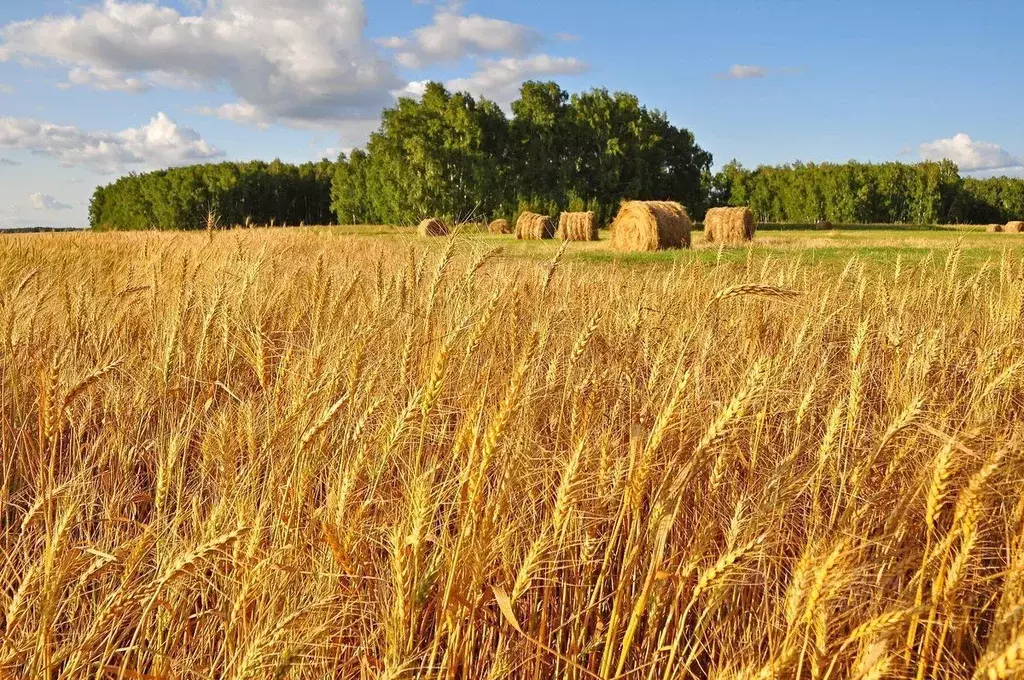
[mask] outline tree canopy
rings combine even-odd
[[[928,224],[943,223],[1001,223],[1024,216],[1024,180],[1001,177],[988,179],[962,178],[955,164],[949,161],[920,163],[915,165],[896,163],[796,164],[780,166],[762,166],[750,171],[733,161],[716,174],[712,182],[710,201],[720,204],[749,206],[761,222],[788,223],[809,223],[825,220],[838,223]]]
[[[331,183],[336,165],[328,160],[295,166],[276,160],[271,162],[222,163],[182,167],[142,174],[130,174],[95,190],[89,209],[90,225],[95,229],[141,230],[146,229],[199,229],[205,227],[207,214],[215,212],[223,224],[244,224],[248,221],[258,224],[298,224],[303,221],[310,224],[333,223],[330,201]]]
[[[592,209],[606,219],[623,199],[673,199],[702,210],[710,175],[711,155],[698,147],[691,132],[673,126],[663,113],[643,107],[634,95],[597,89],[571,97],[554,82],[526,82],[511,109],[511,120],[495,103],[463,93],[451,93],[438,83],[429,83],[421,100],[405,98],[383,113],[381,129],[372,135],[366,149],[340,159],[335,170],[332,204],[341,223],[378,222],[410,224],[430,215],[458,221],[503,216],[511,219],[523,209],[552,214],[565,210]]]

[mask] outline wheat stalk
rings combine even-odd
[[[712,303],[716,303],[722,301],[738,297],[754,296],[787,299],[793,299],[802,295],[800,291],[762,284],[740,284],[721,289],[712,299]]]

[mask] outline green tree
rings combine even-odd
[[[420,102],[403,97],[395,108],[384,111],[381,129],[372,135],[367,150],[366,184],[372,213],[383,221],[394,223],[414,223],[428,215],[459,221],[490,213],[501,200],[499,188],[499,162],[494,141],[487,135],[503,125],[504,117],[499,108],[486,101],[478,103],[470,96],[462,93],[451,94],[439,83],[430,83]]]

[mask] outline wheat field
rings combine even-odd
[[[854,256],[836,268],[750,250],[745,263],[691,261],[638,268],[573,260],[572,247],[548,260],[510,259],[481,242],[457,237],[427,244],[256,230],[202,234],[98,234],[0,237],[1,446],[0,675],[37,678],[620,678],[666,680],[677,678],[1005,678],[1024,670],[1024,352],[1024,265],[1017,254],[998,251],[980,268],[963,264],[959,246],[879,269]]]

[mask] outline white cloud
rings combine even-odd
[[[417,99],[423,96],[430,81],[426,80],[422,80],[420,81],[412,81],[406,84],[406,86],[399,90],[393,91],[392,93],[395,98],[405,97]]]
[[[457,91],[465,91],[475,95],[482,95],[501,104],[508,104],[516,98],[520,86],[524,81],[534,77],[578,74],[587,70],[588,65],[579,59],[568,57],[557,57],[541,54],[522,59],[510,58],[495,60],[485,60],[478,65],[478,70],[468,77],[451,80],[447,84],[448,88]]]
[[[134,93],[141,93],[150,89],[150,84],[136,77],[130,77],[110,69],[88,67],[90,68],[75,67],[68,72],[68,85],[85,86],[104,91],[118,91]]]
[[[337,156],[336,150],[349,154],[353,148],[364,148],[372,133],[379,128],[381,122],[379,118],[344,121],[335,127],[337,146],[331,149],[336,152],[329,155],[333,158]]]
[[[752,79],[763,78],[769,74],[769,70],[765,67],[753,65],[743,65],[737,64],[730,67],[728,71],[720,76],[729,79]]]
[[[399,49],[405,47],[408,43],[407,39],[399,37],[387,37],[374,40],[374,43],[386,49]]]
[[[0,158],[0,166],[18,166],[22,164],[20,162],[5,158]]]
[[[64,166],[85,165],[102,172],[114,172],[128,165],[143,165],[149,167],[160,167],[206,161],[223,156],[223,152],[213,147],[193,130],[179,126],[163,113],[159,113],[146,125],[117,132],[87,132],[73,126],[62,126],[30,119],[0,118],[0,147],[15,148],[58,159]]]
[[[974,140],[966,133],[959,133],[952,137],[921,144],[918,151],[923,161],[951,160],[963,171],[989,170],[1015,167],[1024,165],[1024,159],[1008,152],[999,145],[994,143]]]
[[[29,201],[33,209],[41,211],[51,211],[70,210],[73,206],[61,202],[52,196],[38,192],[29,195]]]
[[[366,0],[187,0],[176,9],[162,0],[103,0],[63,14],[0,25],[0,62],[15,60],[30,68],[56,64],[67,68],[67,79],[58,87],[86,87],[97,90],[139,93],[153,88],[200,89],[212,93],[230,92],[227,100],[197,103],[193,110],[224,119],[262,127],[276,123],[301,128],[336,128],[351,121],[361,128],[397,97],[422,94],[422,84],[405,82],[397,76],[398,65],[412,68],[476,58],[476,72],[452,82],[453,87],[507,101],[524,78],[578,73],[587,67],[577,59],[535,53],[545,36],[528,26],[476,14],[464,16],[458,2],[437,3],[432,22],[403,37],[366,38]],[[570,33],[555,34],[560,42],[577,39]]]
[[[579,35],[567,32],[559,32],[554,35],[556,40],[563,42],[574,42],[580,40],[580,36]]]
[[[414,30],[410,39],[395,37],[383,39],[377,43],[395,49],[403,49],[395,55],[398,63],[408,68],[418,69],[436,63],[457,61],[467,56],[476,56],[505,54],[519,56],[527,55],[542,42],[542,35],[530,27],[503,20],[474,15],[466,16],[459,15],[454,7],[441,7],[435,14],[431,24]]]
[[[208,115],[212,115],[225,120],[253,125],[260,127],[267,127],[272,120],[262,109],[246,101],[242,101],[214,107],[199,107],[196,111]],[[298,122],[301,128],[301,121],[291,121]]]
[[[208,0],[197,14],[185,14],[151,0],[143,3],[106,0],[100,5],[88,7],[76,15],[52,16],[7,24],[0,29],[0,61],[17,59],[26,64],[55,63],[69,67],[69,82],[97,88],[137,91],[151,85],[226,87],[238,98],[231,109],[210,109],[236,119],[325,125],[341,119],[375,114],[391,100],[389,92],[402,86],[390,62],[382,58],[364,36],[366,18],[363,0]]]
[[[15,90],[12,86],[6,84],[0,83],[0,95],[10,95],[14,94]]]

